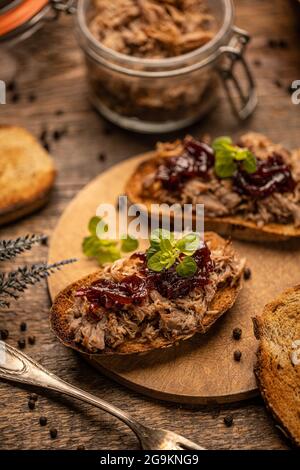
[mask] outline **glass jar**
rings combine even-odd
[[[173,131],[190,125],[208,112],[217,102],[220,86],[223,84],[233,111],[239,119],[246,119],[253,111],[257,103],[254,81],[244,56],[245,48],[249,40],[249,35],[244,31],[234,26],[234,8],[231,0],[210,0],[209,5],[217,23],[218,31],[211,41],[199,48],[184,55],[163,59],[144,59],[122,54],[106,47],[95,38],[89,28],[89,23],[94,13],[92,0],[77,0],[76,29],[79,43],[84,53],[90,90],[91,101],[98,111],[108,119],[123,128],[143,132],[153,133]],[[235,69],[240,63],[244,75],[243,86]]]

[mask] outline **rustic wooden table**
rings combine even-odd
[[[72,31],[72,19],[68,17],[48,25],[35,36],[9,50],[0,48],[0,79],[16,79],[18,91],[9,93],[7,106],[0,106],[0,124],[25,126],[38,137],[45,128],[51,133],[55,130],[65,129],[66,133],[60,141],[50,140],[50,148],[59,172],[52,200],[44,210],[12,225],[1,229],[0,237],[16,237],[23,234],[41,232],[50,236],[60,215],[77,192],[97,174],[118,161],[150,149],[156,140],[155,136],[134,135],[118,129],[105,122],[91,107],[88,101],[83,60]],[[10,309],[0,312],[0,329],[9,329],[9,343],[15,346],[20,337],[35,334],[37,339],[35,346],[27,346],[25,351],[61,377],[94,393],[129,411],[136,417],[152,425],[172,429],[189,437],[210,449],[285,449],[287,446],[266,411],[260,398],[226,406],[189,408],[155,401],[134,393],[102,376],[88,365],[76,354],[59,343],[49,329],[48,312],[50,304],[46,284],[29,290],[19,302],[12,305]],[[300,107],[292,104],[288,89],[292,81],[300,78],[300,21],[295,2],[283,0],[237,0],[237,17],[236,24],[247,29],[254,36],[247,54],[257,80],[259,97],[259,105],[253,119],[239,126],[231,116],[224,98],[217,110],[189,131],[196,135],[205,132],[234,135],[248,129],[261,131],[291,147],[299,146]],[[1,382],[0,418],[0,449],[75,449],[82,444],[88,449],[135,449],[139,446],[134,436],[127,428],[105,413],[69,399],[60,398],[56,394],[40,395],[34,412],[28,409],[29,390]],[[18,262],[35,262],[47,259],[47,247],[37,247],[19,259]],[[234,418],[234,425],[227,429],[223,420],[229,412]],[[278,38],[284,40],[280,48],[270,47],[269,40]],[[41,415],[48,417],[48,425],[42,428],[38,422]],[[53,441],[48,434],[51,427],[57,428],[58,436]],[[28,332],[20,333],[20,321],[27,321]],[[98,157],[101,153],[108,157],[103,159]]]

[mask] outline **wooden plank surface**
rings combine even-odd
[[[19,98],[14,104],[10,93],[8,105],[0,107],[0,124],[24,125],[38,137],[45,127],[51,131],[64,128],[68,132],[59,142],[49,142],[59,173],[51,203],[41,212],[0,230],[0,237],[13,237],[29,232],[44,232],[50,236],[59,216],[70,201],[84,185],[99,173],[116,162],[150,149],[157,137],[133,135],[109,125],[92,110],[88,102],[83,61],[72,31],[72,18],[61,18],[59,23],[49,24],[36,36],[9,51],[0,47],[0,79],[8,80],[16,70]],[[18,325],[25,320],[28,324],[28,334],[35,334],[38,340],[34,346],[27,346],[26,351],[50,369],[67,380],[101,396],[153,425],[169,428],[182,433],[211,449],[219,448],[226,449],[281,449],[287,447],[259,398],[235,405],[188,408],[151,400],[134,393],[98,374],[77,355],[61,346],[49,330],[48,321],[49,298],[45,284],[26,292],[22,300],[0,313],[0,329],[7,328],[10,333],[9,342],[14,346],[22,335]],[[275,140],[279,140],[291,147],[299,146],[300,107],[292,104],[287,88],[293,80],[300,79],[299,17],[296,8],[296,2],[284,0],[237,0],[237,25],[246,28],[254,36],[248,55],[257,79],[259,96],[259,106],[251,121],[238,126],[230,114],[225,101],[208,117],[188,131],[194,134],[211,131],[215,134],[230,134],[234,136],[250,128],[265,133]],[[0,449],[76,449],[81,443],[88,449],[137,449],[136,439],[123,425],[104,413],[69,399],[63,399],[54,394],[39,397],[35,411],[29,411],[27,404],[29,391],[1,382],[0,421]],[[38,247],[18,259],[19,263],[46,260],[48,247]],[[267,45],[270,38],[284,38],[288,44],[288,48],[272,49]],[[230,412],[234,417],[234,425],[230,428],[225,427],[223,419]],[[52,441],[48,435],[50,426],[58,429],[58,438]],[[48,427],[39,427],[38,420],[40,415],[48,416]],[[108,155],[105,163],[99,160],[100,151]],[[279,78],[284,86],[279,88],[275,83]],[[30,103],[31,95],[36,95],[37,100]],[[2,267],[8,270],[9,264]]]

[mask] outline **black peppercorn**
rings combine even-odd
[[[48,133],[46,129],[45,129],[41,132],[40,137],[40,141],[45,142],[46,142]]]
[[[58,432],[56,428],[51,428],[49,432],[52,439],[55,439],[57,436]]]
[[[241,336],[242,336],[242,332],[241,328],[237,328],[239,327],[235,328],[234,327],[232,335],[235,340],[240,340]]]
[[[28,402],[28,407],[30,410],[34,410],[35,409],[35,405],[36,405],[35,401],[30,399]]]
[[[20,331],[25,332],[27,330],[27,326],[26,322],[22,322],[20,325]]]
[[[98,156],[98,160],[103,163],[104,162],[106,161],[107,157],[105,153],[103,152],[101,152]]]
[[[25,339],[19,339],[18,341],[18,345],[20,349],[24,349],[26,347],[26,343]]]
[[[242,354],[240,350],[236,350],[235,352],[234,350],[234,360],[238,362],[242,359],[241,358]]]
[[[20,97],[19,93],[15,92],[11,97],[11,102],[14,103],[18,103],[20,101]]]
[[[244,273],[244,278],[245,280],[249,280],[250,279],[252,274],[250,268],[245,268]]]
[[[32,393],[29,398],[29,400],[36,402],[38,399],[38,395],[34,393]]]
[[[281,81],[279,79],[275,79],[273,82],[276,87],[281,88],[283,87],[281,86],[283,86]]]
[[[33,93],[32,93],[28,95],[28,101],[31,103],[35,102],[37,98],[35,94]]]
[[[0,331],[0,336],[1,340],[5,341],[9,336],[9,331],[6,329],[4,329]]]
[[[233,424],[233,417],[232,415],[228,415],[224,417],[224,423],[227,427],[231,427]]]
[[[16,91],[17,87],[17,84],[15,80],[10,81],[7,85],[7,90],[8,92],[12,92]]]
[[[46,426],[47,424],[47,418],[43,416],[42,415],[39,419],[39,422],[40,426]]]
[[[28,337],[28,341],[30,345],[34,345],[36,341],[36,337],[32,335],[33,336],[30,336]]]

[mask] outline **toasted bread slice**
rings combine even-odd
[[[39,208],[47,202],[49,194],[54,182],[56,174],[53,161],[49,155],[33,136],[24,129],[18,127],[0,126],[0,133],[0,224],[5,224],[34,211]]]
[[[160,334],[151,340],[143,341],[139,338],[128,339],[113,349],[107,346],[101,351],[98,351],[94,354],[103,355],[120,355],[136,353],[144,353],[156,349],[165,348],[176,345],[179,341],[188,339],[193,336],[198,332],[205,333],[215,322],[220,317],[233,306],[240,291],[245,260],[238,259],[230,244],[214,233],[206,233],[205,239],[209,246],[211,251],[222,250],[231,250],[231,252],[239,264],[237,276],[229,282],[223,283],[219,285],[205,312],[199,321],[198,327],[193,330],[186,333],[171,335],[167,337]],[[74,334],[71,330],[70,325],[70,312],[74,308],[75,294],[81,288],[90,286],[95,281],[102,278],[103,274],[103,268],[97,272],[90,275],[72,284],[59,293],[54,302],[51,311],[51,325],[54,332],[65,345],[85,353],[92,354],[85,347],[74,340]]]
[[[263,398],[268,408],[279,423],[283,431],[296,445],[300,447],[300,329],[300,285],[287,290],[272,302],[265,306],[262,315],[253,319],[255,334],[260,341],[255,369],[258,385]]]
[[[294,237],[300,237],[300,227],[296,227],[292,224],[268,223],[262,226],[258,226],[254,221],[248,220],[240,216],[224,216],[220,217],[205,217],[205,231],[214,231],[222,235],[245,240],[256,241],[276,241],[285,240]],[[129,179],[125,187],[125,191],[131,203],[137,205],[142,213],[148,212],[155,216],[160,217],[164,214],[161,210],[158,214],[153,214],[153,207],[151,210],[151,204],[158,204],[158,201],[143,195],[143,183],[147,178],[156,171],[158,164],[164,156],[156,154],[158,152],[149,152],[145,157],[145,159],[136,169]],[[252,134],[250,133],[246,135],[262,138],[265,138],[259,134]],[[296,158],[297,151],[294,151],[294,158]],[[195,214],[191,217],[195,222]],[[275,144],[272,148],[276,149]],[[166,154],[165,158],[169,157]]]

